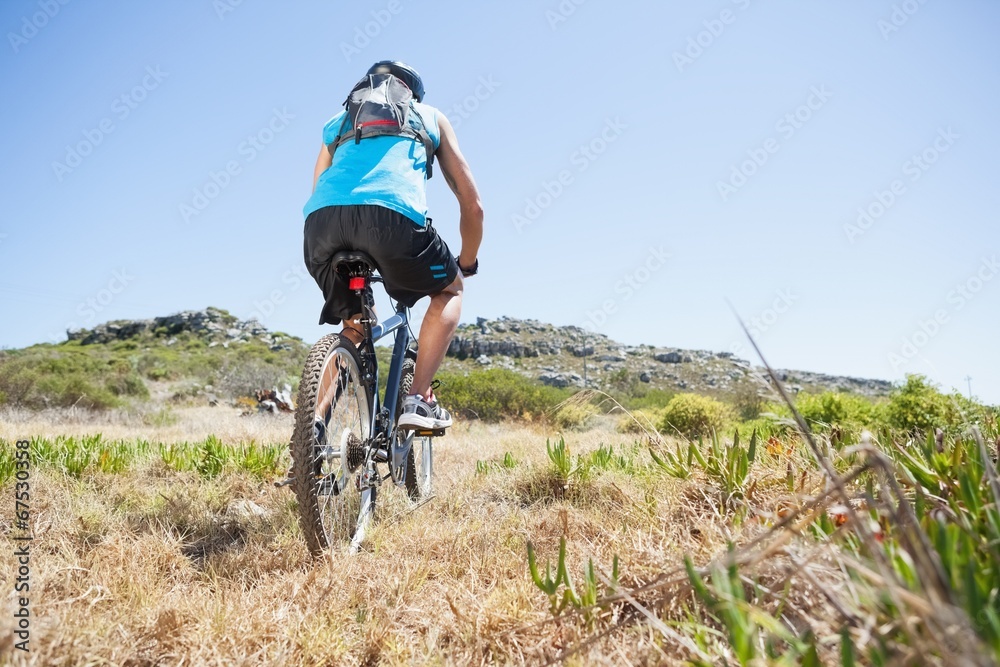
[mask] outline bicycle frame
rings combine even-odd
[[[371,398],[369,431],[371,444],[384,440],[388,454],[391,472],[397,470],[403,465],[412,445],[412,436],[407,438],[401,443],[397,443],[395,420],[397,406],[400,400],[399,389],[403,365],[410,340],[406,305],[397,302],[396,313],[381,324],[372,324],[376,319],[374,309],[373,283],[383,281],[380,277],[368,273],[363,287],[359,288],[364,313],[362,324],[366,341],[361,348],[365,378],[369,385]],[[380,398],[377,391],[379,374],[378,363],[374,348],[376,342],[394,333],[395,337],[384,397]],[[397,484],[396,476],[392,475]]]
[[[371,325],[375,318],[373,293],[370,283],[378,279],[369,277],[363,289],[362,303],[365,312],[362,322],[366,341],[361,349],[365,378],[371,389],[372,402],[370,406],[369,451],[373,449],[372,444],[383,438],[389,453],[390,473],[402,466],[412,446],[413,438],[408,436],[403,444],[396,443],[395,410],[399,400],[399,388],[403,364],[410,339],[406,307],[398,303],[396,313],[381,324]],[[365,537],[373,512],[379,480],[375,461],[369,456],[364,474],[365,480],[361,488],[361,507],[358,525],[351,543],[350,552],[356,554]],[[378,394],[378,364],[374,348],[374,343],[395,332],[395,337],[383,401]],[[396,485],[401,483],[391,475]]]
[[[302,523],[311,549],[315,554],[331,545],[327,524],[332,521],[346,527],[343,511],[353,514],[355,493],[360,493],[360,506],[351,538],[350,553],[357,553],[372,521],[379,489],[385,480],[405,489],[411,501],[430,496],[433,465],[432,438],[443,434],[443,430],[397,429],[396,419],[405,390],[401,385],[408,378],[415,351],[410,349],[411,339],[407,306],[397,302],[394,315],[379,324],[376,317],[373,283],[383,282],[370,258],[364,252],[344,251],[334,257],[333,266],[360,302],[360,313],[353,322],[344,322],[354,331],[348,336],[325,335],[311,350],[303,374],[303,383],[308,379],[315,394],[306,397],[296,409],[296,426],[291,443],[294,473],[279,485],[292,485],[300,503]],[[375,344],[391,335],[393,342],[384,391],[379,395],[379,366]],[[333,440],[327,437],[333,409],[346,390],[346,422],[338,415]],[[349,499],[333,499],[346,492],[353,496]],[[385,474],[381,464],[386,464],[389,472]]]
[[[377,362],[374,363],[373,384],[372,428],[370,431],[373,435],[377,433],[376,424],[379,414],[385,412],[389,415],[395,415],[399,398],[399,386],[402,373],[402,367],[406,351],[410,341],[406,308],[401,303],[397,308],[397,312],[384,322],[371,328],[371,337],[372,345],[395,331],[395,337],[390,365],[387,380],[384,401],[380,401],[377,391],[378,383],[378,369]],[[388,438],[392,433],[385,433]],[[374,349],[372,355],[374,359]]]

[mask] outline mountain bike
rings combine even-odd
[[[291,484],[298,501],[300,522],[310,551],[315,555],[349,541],[350,553],[357,553],[373,520],[378,491],[387,480],[404,489],[412,503],[430,497],[433,462],[433,438],[444,435],[444,430],[396,429],[402,403],[412,384],[417,352],[412,347],[406,306],[397,303],[395,314],[379,325],[375,318],[372,284],[383,282],[371,257],[361,252],[344,250],[330,260],[351,289],[361,298],[363,341],[358,347],[341,334],[327,334],[312,347],[305,364],[298,393],[294,432],[290,444],[292,460],[291,476],[284,484]],[[383,397],[378,394],[379,369],[374,343],[391,334],[395,336]]]

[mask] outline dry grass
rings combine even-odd
[[[856,561],[837,544],[849,534],[816,541],[807,532],[845,489],[856,497],[859,488],[851,478],[831,485],[810,459],[803,442],[759,449],[751,487],[726,498],[701,470],[682,480],[657,470],[645,448],[614,429],[614,417],[602,417],[590,431],[566,434],[572,455],[586,454],[608,444],[637,464],[632,470],[607,468],[565,478],[556,475],[545,446],[552,430],[540,425],[460,423],[435,444],[435,497],[412,508],[400,490],[381,494],[378,523],[358,556],[338,550],[321,560],[310,559],[298,526],[291,492],[231,471],[211,479],[171,470],[153,456],[124,474],[85,473],[79,480],[45,468],[33,472],[32,654],[13,652],[9,612],[0,617],[0,657],[19,665],[339,665],[630,664],[683,664],[693,659],[736,662],[721,627],[697,601],[683,561],[688,556],[716,586],[721,572],[712,565],[736,562],[756,609],[775,616],[794,638],[813,632],[824,664],[835,660],[841,630],[848,627],[860,643],[897,630],[873,625],[878,615],[867,611],[873,590],[885,592],[927,631],[904,627],[914,641],[898,657],[898,664],[921,664],[922,637],[942,629],[963,664],[976,664],[976,641],[950,605],[928,606],[934,591],[916,596],[883,570]],[[0,422],[0,438],[103,433],[107,438],[141,438],[163,442],[200,440],[213,433],[227,443],[252,439],[263,444],[285,442],[292,428],[289,416],[238,418],[232,410],[207,408],[179,411],[177,423],[153,428],[143,416],[40,415],[8,412]],[[549,600],[529,577],[526,554],[529,540],[542,563],[555,558],[562,537],[567,538],[569,573],[579,585],[589,558],[604,579],[617,555],[621,564],[621,587],[597,608],[550,615]],[[8,484],[0,501],[0,529],[9,536],[14,502]],[[0,573],[13,571],[12,541],[0,556]],[[4,583],[4,608],[12,611],[14,600]],[[653,445],[663,451],[675,443],[656,438]],[[727,556],[730,541],[741,547]]]
[[[292,493],[243,476],[226,475],[210,480],[168,470],[154,459],[124,475],[89,474],[78,480],[43,469],[33,471],[35,540],[32,544],[32,654],[14,656],[15,664],[45,665],[262,664],[535,664],[588,635],[586,623],[548,624],[547,600],[533,585],[526,568],[526,542],[531,539],[542,556],[555,554],[565,518],[575,563],[591,554],[599,564],[620,555],[628,583],[652,579],[667,559],[677,563],[684,552],[704,561],[727,536],[677,500],[686,490],[670,479],[646,480],[610,473],[588,484],[563,490],[556,501],[545,448],[547,433],[539,426],[458,424],[437,444],[435,498],[413,510],[395,489],[383,495],[379,523],[362,554],[350,558],[343,550],[320,562],[309,558],[297,524]],[[0,438],[100,432],[109,438],[143,438],[164,442],[199,439],[213,433],[226,441],[252,438],[265,443],[286,440],[292,424],[286,417],[239,418],[226,409],[185,410],[176,424],[159,428],[119,415],[105,421],[85,415],[53,421],[51,415],[9,414],[0,423]],[[663,661],[648,630],[636,628],[610,644],[598,645],[569,662]],[[596,430],[572,435],[571,448],[581,452],[624,439],[604,421]],[[476,460],[500,460],[509,451],[520,463],[513,469],[476,474]],[[9,535],[13,493],[5,492],[0,502],[0,523]],[[9,614],[0,623],[0,652],[11,651]],[[0,572],[12,572],[11,548],[0,555]],[[261,517],[240,510],[244,500],[263,508]],[[703,527],[696,535],[688,528],[696,521]],[[5,607],[14,603],[4,585]]]
[[[103,413],[77,409],[48,410],[39,412],[13,408],[0,408],[0,438],[8,440],[33,436],[75,436],[101,434],[108,439],[140,438],[152,441],[169,442],[201,440],[212,434],[227,441],[287,442],[293,423],[292,414],[256,414],[240,418],[240,409],[220,406],[213,407],[186,408],[161,412],[131,412],[115,410]]]

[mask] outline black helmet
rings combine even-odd
[[[410,89],[415,100],[421,102],[424,96],[424,88],[421,77],[416,70],[402,62],[385,60],[375,63],[368,71],[366,75],[390,73],[403,81]]]

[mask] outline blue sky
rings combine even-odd
[[[727,301],[748,321],[769,360],[776,366],[898,380],[908,372],[924,373],[947,389],[954,387],[1000,404],[1000,284],[997,175],[1000,5],[984,0],[863,3],[731,0],[692,3],[580,0],[493,3],[216,0],[108,2],[9,0],[0,6],[4,197],[0,226],[0,346],[17,347],[64,337],[65,328],[215,305],[310,340],[319,337],[320,293],[301,266],[301,209],[308,196],[323,125],[372,61],[401,58],[421,70],[427,100],[451,118],[480,187],[487,215],[480,276],[468,282],[463,319],[507,315],[582,326],[624,342],[732,351],[753,358]],[[458,249],[457,207],[442,178],[429,183],[430,212],[443,236]]]

